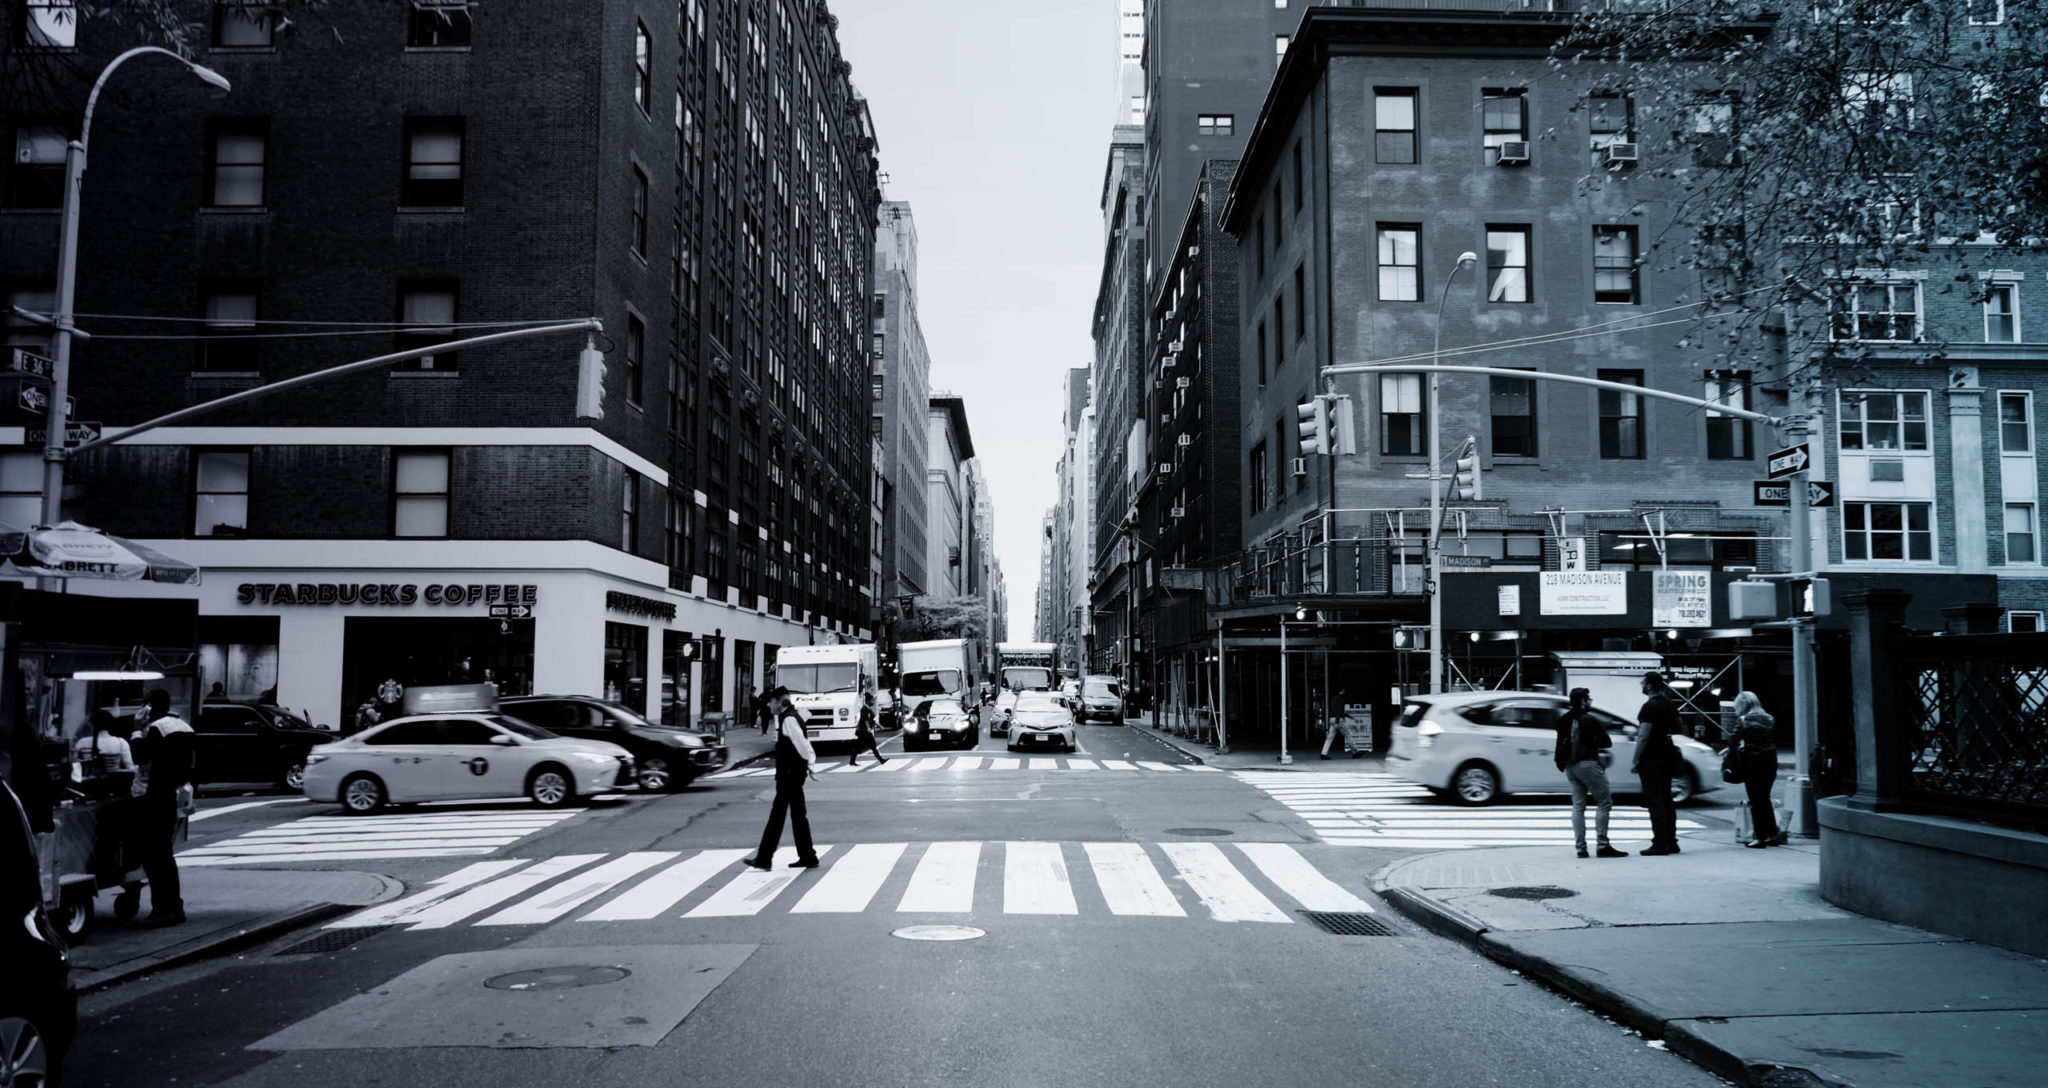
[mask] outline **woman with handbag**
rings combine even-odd
[[[1787,840],[1776,822],[1772,796],[1777,772],[1777,761],[1773,717],[1763,710],[1757,696],[1748,690],[1737,694],[1730,711],[1735,723],[1730,738],[1730,750],[1724,762],[1724,776],[1729,769],[1735,770],[1747,794],[1754,834],[1745,845],[1751,849],[1783,844]]]

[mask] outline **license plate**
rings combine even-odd
[[[1050,734],[1038,734],[1033,738],[1036,740],[1049,742],[1054,739],[1054,735]]]

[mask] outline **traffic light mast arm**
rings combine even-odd
[[[128,440],[146,432],[236,404],[353,373],[385,367],[423,356],[448,353],[514,340],[555,333],[577,331],[602,333],[602,321],[595,317],[577,321],[511,330],[451,341],[447,341],[357,361],[264,385],[193,405],[69,448],[66,456],[74,456],[83,451]]]
[[[1418,363],[1336,364],[1322,368],[1323,375],[1356,374],[1383,372],[1418,373],[1459,373],[1507,377],[1525,380],[1547,380],[1629,393],[1648,398],[1667,400],[1712,410],[1720,414],[1762,423],[1781,428],[1789,425],[1790,419],[1734,407],[1722,402],[1613,381],[1532,370]]]

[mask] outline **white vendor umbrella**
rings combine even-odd
[[[198,584],[202,576],[199,568],[138,543],[73,522],[24,530],[0,524],[0,551],[19,573],[38,576],[91,578],[119,581],[150,581],[173,584]]]

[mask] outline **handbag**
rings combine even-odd
[[[1724,781],[1728,783],[1739,783],[1743,781],[1742,760],[1742,750],[1739,743],[1730,745],[1724,754],[1721,769],[1721,774]]]

